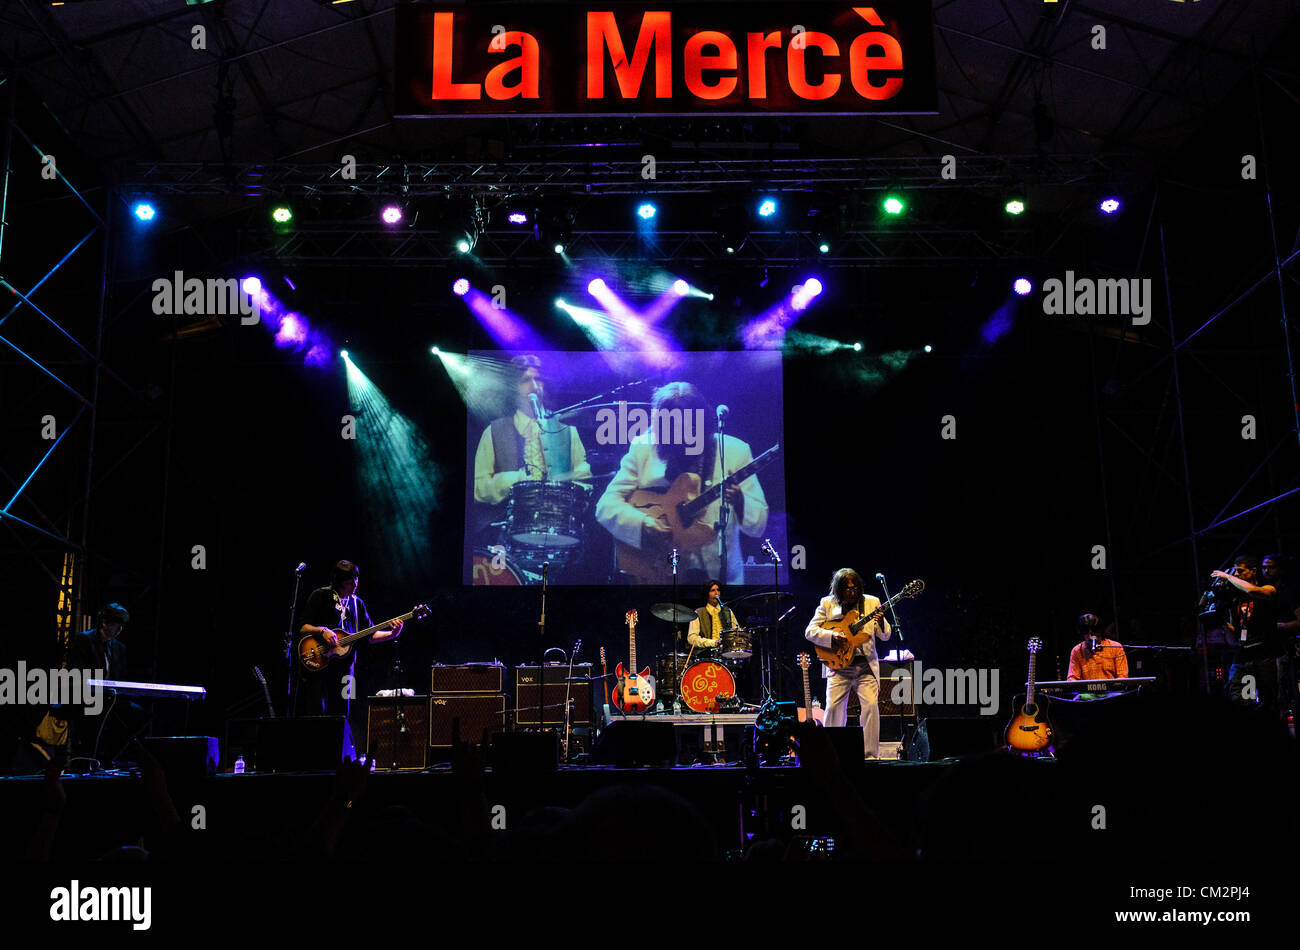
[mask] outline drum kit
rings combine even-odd
[[[754,655],[755,632],[769,626],[769,620],[750,624],[748,628],[737,625],[720,631],[716,637],[720,642],[719,647],[702,649],[692,646],[687,652],[671,651],[658,656],[654,665],[658,695],[666,705],[678,700],[686,709],[701,713],[738,712],[743,704],[737,694],[737,680],[742,668]],[[658,603],[651,608],[652,615],[666,622],[679,625],[696,619],[696,612],[676,603]],[[761,598],[772,595],[759,594],[740,599],[758,601],[750,606],[761,607],[766,604]],[[773,603],[784,604],[794,598],[782,592]],[[790,604],[776,621],[778,622],[794,607]]]
[[[580,550],[584,537],[583,519],[590,505],[591,486],[576,481],[522,481],[513,486],[507,503],[504,523],[498,522],[502,529],[502,544],[474,549],[472,560],[472,584],[522,586],[540,581],[543,564],[548,564],[551,571],[559,573]]]

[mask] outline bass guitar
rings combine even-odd
[[[815,646],[816,654],[833,670],[840,670],[850,665],[858,646],[866,642],[871,635],[865,628],[873,620],[883,616],[886,610],[904,598],[916,597],[926,587],[922,580],[917,579],[906,584],[900,591],[873,611],[861,617],[856,609],[851,610],[840,619],[823,621],[821,625],[822,629],[842,637],[841,643],[838,649]]]
[[[642,669],[640,673],[636,672],[637,666],[635,636],[635,631],[637,620],[637,610],[631,610],[626,613],[625,620],[629,630],[629,669],[625,669],[621,661],[616,668],[613,702],[616,707],[626,713],[646,713],[655,701],[655,684],[648,667]]]
[[[1035,685],[1036,655],[1041,647],[1041,639],[1032,637],[1028,642],[1029,657],[1026,702],[1012,718],[1006,730],[1006,742],[1010,749],[1021,752],[1037,752],[1047,747],[1051,741],[1052,731],[1045,706],[1035,704]]]
[[[418,604],[409,612],[352,634],[338,636],[336,645],[332,647],[324,637],[315,633],[310,633],[302,637],[297,646],[299,660],[305,669],[312,672],[317,672],[323,669],[336,659],[347,656],[352,651],[352,645],[388,628],[394,621],[421,620],[425,619],[432,613],[426,604]]]
[[[798,710],[798,722],[812,721],[820,725],[824,725],[825,710],[813,707],[812,703],[809,676],[810,656],[806,653],[800,653],[796,659],[802,671],[804,698],[804,707]]]
[[[654,583],[671,575],[671,569],[665,566],[667,553],[674,547],[684,551],[696,551],[716,540],[713,521],[704,517],[709,506],[720,498],[728,488],[741,482],[776,460],[780,451],[779,442],[718,483],[702,490],[702,481],[698,474],[686,472],[678,475],[666,491],[642,489],[633,492],[627,501],[634,507],[667,525],[673,533],[646,550],[620,542],[616,544],[619,568],[631,576],[636,583]]]

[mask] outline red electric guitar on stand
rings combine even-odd
[[[636,609],[626,612],[625,621],[629,629],[629,669],[626,670],[621,662],[616,668],[616,680],[612,702],[617,708],[626,713],[647,713],[655,702],[655,685],[648,666],[636,674],[637,665],[635,637],[637,618]]]

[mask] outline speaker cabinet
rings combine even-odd
[[[421,769],[426,767],[429,749],[429,697],[372,697],[369,701],[367,727],[367,754],[378,769]]]
[[[594,756],[598,764],[613,765],[620,768],[629,768],[642,766],[655,767],[671,767],[674,763],[677,751],[674,724],[667,722],[660,723],[638,720],[611,722],[604,731],[597,745]]]
[[[437,664],[432,667],[430,693],[435,695],[442,694],[474,694],[503,693],[504,667],[501,663],[468,663],[456,665],[445,665]]]
[[[1003,745],[1002,725],[991,717],[971,718],[941,718],[931,717],[922,721],[913,739],[918,752],[917,759],[935,761],[940,759],[966,755],[976,755],[994,751]]]
[[[490,695],[467,695],[435,696],[429,697],[429,747],[436,750],[450,750],[456,741],[476,746],[483,744],[485,731],[488,735],[504,730],[505,697],[500,694]]]
[[[344,716],[321,716],[289,719],[259,719],[256,731],[255,769],[260,772],[335,771],[345,757],[357,758],[349,723]]]
[[[573,666],[570,682],[570,667],[566,664],[555,664],[544,667],[544,707],[542,725],[563,727],[566,695],[571,705],[570,725],[589,725],[591,721],[591,664],[578,664]],[[518,666],[516,670],[516,725],[521,726],[538,726],[538,666]]]
[[[507,775],[528,776],[557,770],[560,748],[560,737],[556,730],[544,730],[539,732],[498,732],[492,736],[488,762],[494,773]]]
[[[218,738],[202,736],[148,737],[140,740],[148,752],[156,758],[169,777],[183,776],[189,780],[214,776],[220,758]]]

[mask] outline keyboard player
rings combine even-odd
[[[1080,641],[1071,651],[1067,680],[1095,680],[1127,678],[1129,674],[1126,655],[1121,643],[1096,634],[1100,619],[1094,614],[1086,613],[1078,618],[1077,625]]]

